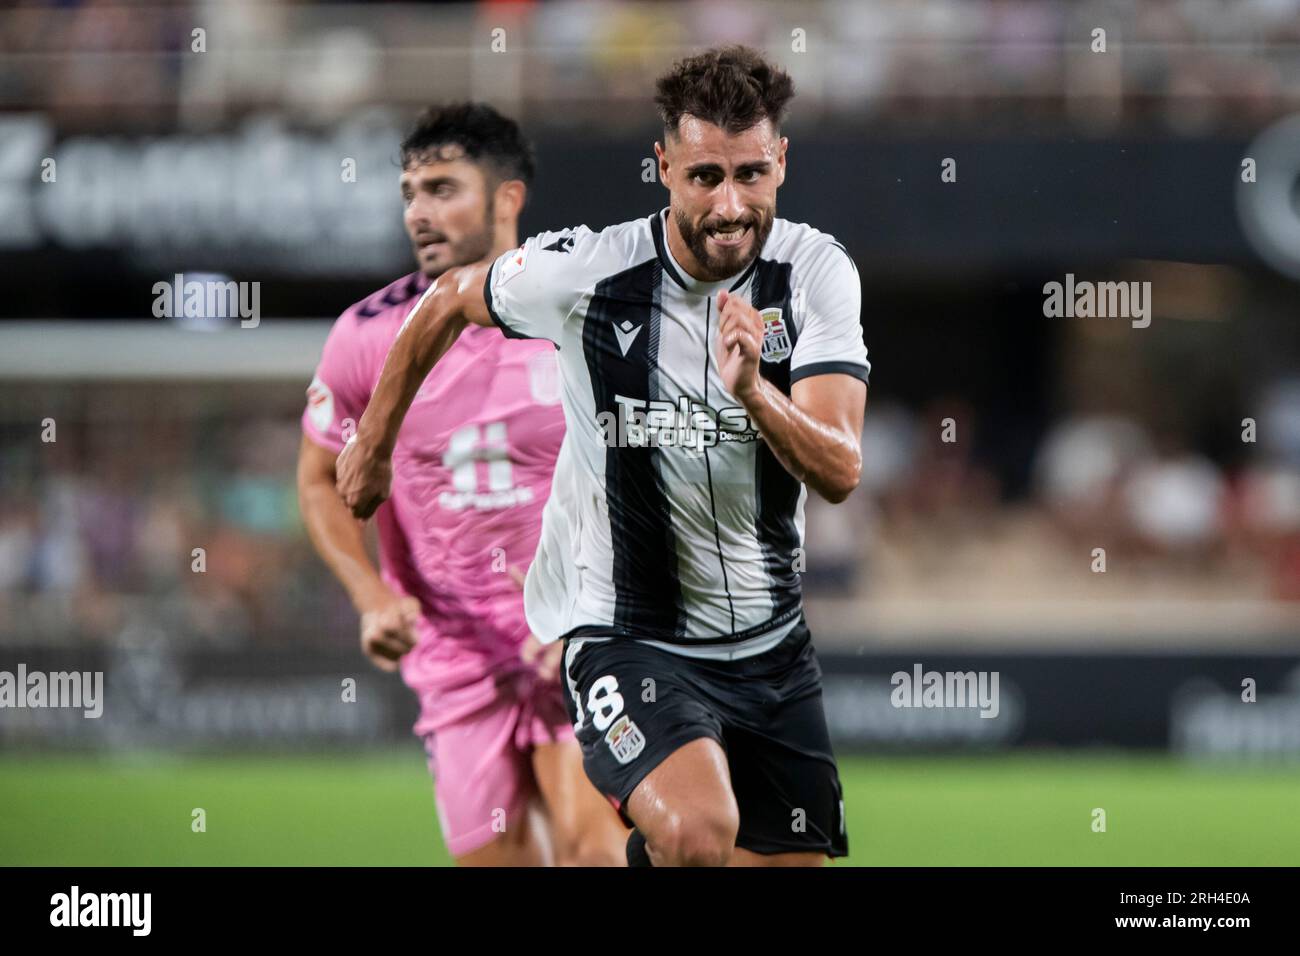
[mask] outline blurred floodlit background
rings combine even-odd
[[[863,322],[873,365],[861,489],[842,507],[808,504],[806,594],[827,677],[828,710],[841,750],[956,753],[1096,745],[1280,767],[1300,761],[1300,207],[1300,131],[1300,3],[824,2],[729,2],[19,4],[0,11],[0,666],[105,669],[111,694],[99,723],[50,712],[0,712],[0,746],[14,758],[51,749],[74,753],[404,747],[412,707],[397,682],[366,671],[346,597],[314,555],[298,517],[293,474],[304,394],[331,319],[351,303],[414,268],[400,225],[396,148],[406,122],[432,100],[484,98],[519,119],[538,147],[539,172],[523,232],[582,223],[597,228],[660,209],[667,194],[643,173],[658,131],[649,94],[654,76],[677,56],[719,42],[760,45],[795,76],[789,171],[778,213],[837,235],[863,275]],[[1001,669],[1003,719],[987,721],[890,709],[888,674],[912,666]],[[259,322],[155,318],[155,283],[203,273],[260,286]],[[1151,320],[1045,317],[1043,285],[1067,279],[1151,283]],[[357,676],[365,692],[353,709],[330,706],[340,675]],[[1258,682],[1258,702],[1240,704],[1243,678]]]

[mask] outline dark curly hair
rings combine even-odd
[[[656,81],[656,102],[667,133],[676,133],[682,115],[689,115],[716,125],[733,134],[748,130],[766,118],[779,129],[789,102],[794,97],[794,84],[788,73],[768,61],[757,51],[742,44],[711,48],[700,54],[680,60]]]
[[[535,170],[533,148],[523,135],[517,123],[485,103],[464,102],[431,106],[422,114],[401,144],[401,162],[403,169],[430,159],[442,147],[453,145],[461,147],[466,157],[472,161],[489,166],[500,180],[517,179],[531,185]]]

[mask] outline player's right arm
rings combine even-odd
[[[423,380],[468,324],[497,325],[507,337],[547,339],[559,345],[565,323],[594,276],[604,272],[609,260],[622,260],[617,247],[601,245],[600,235],[579,227],[555,232],[544,232],[491,261],[449,270],[441,276],[416,305],[389,352],[355,436],[337,460],[338,492],[355,516],[367,519],[388,496],[391,485],[391,457],[401,423]]]
[[[369,518],[390,493],[392,475],[391,458],[402,421],[423,381],[468,324],[489,325],[494,324],[483,294],[490,264],[486,262],[448,270],[427,290],[408,317],[387,356],[383,369],[352,440],[345,446],[336,463],[336,487],[338,495],[357,518]]]
[[[415,626],[420,616],[419,602],[412,597],[397,594],[384,583],[365,547],[363,527],[352,515],[335,490],[335,453],[304,435],[301,441],[297,472],[297,481],[300,511],[310,538],[318,554],[344,587],[360,616],[362,649],[371,662],[384,671],[396,671],[400,659],[416,642]]]

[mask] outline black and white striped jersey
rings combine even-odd
[[[665,236],[667,209],[654,215],[594,232],[585,227],[542,233],[492,263],[484,293],[493,319],[508,336],[550,339],[557,346],[567,432],[544,517],[542,539],[524,591],[529,624],[542,640],[565,635],[648,640],[683,655],[726,659],[755,655],[775,645],[793,628],[801,613],[800,575],[805,487],[788,473],[758,436],[741,404],[724,389],[716,358],[717,294],[723,288],[747,298],[765,320],[760,372],[785,393],[802,377],[843,372],[866,381],[870,369],[860,321],[860,286],[855,266],[841,245],[816,229],[777,218],[758,258],[740,274],[719,283],[694,280],[673,260]]]

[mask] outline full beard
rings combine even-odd
[[[774,210],[766,210],[759,216],[751,216],[729,223],[705,220],[698,225],[692,222],[682,209],[674,209],[673,214],[680,235],[704,273],[706,281],[719,281],[744,270],[760,253],[771,231],[774,220]],[[748,246],[715,254],[708,246],[707,239],[710,232],[717,228],[730,225],[740,225],[751,229],[753,240]]]

